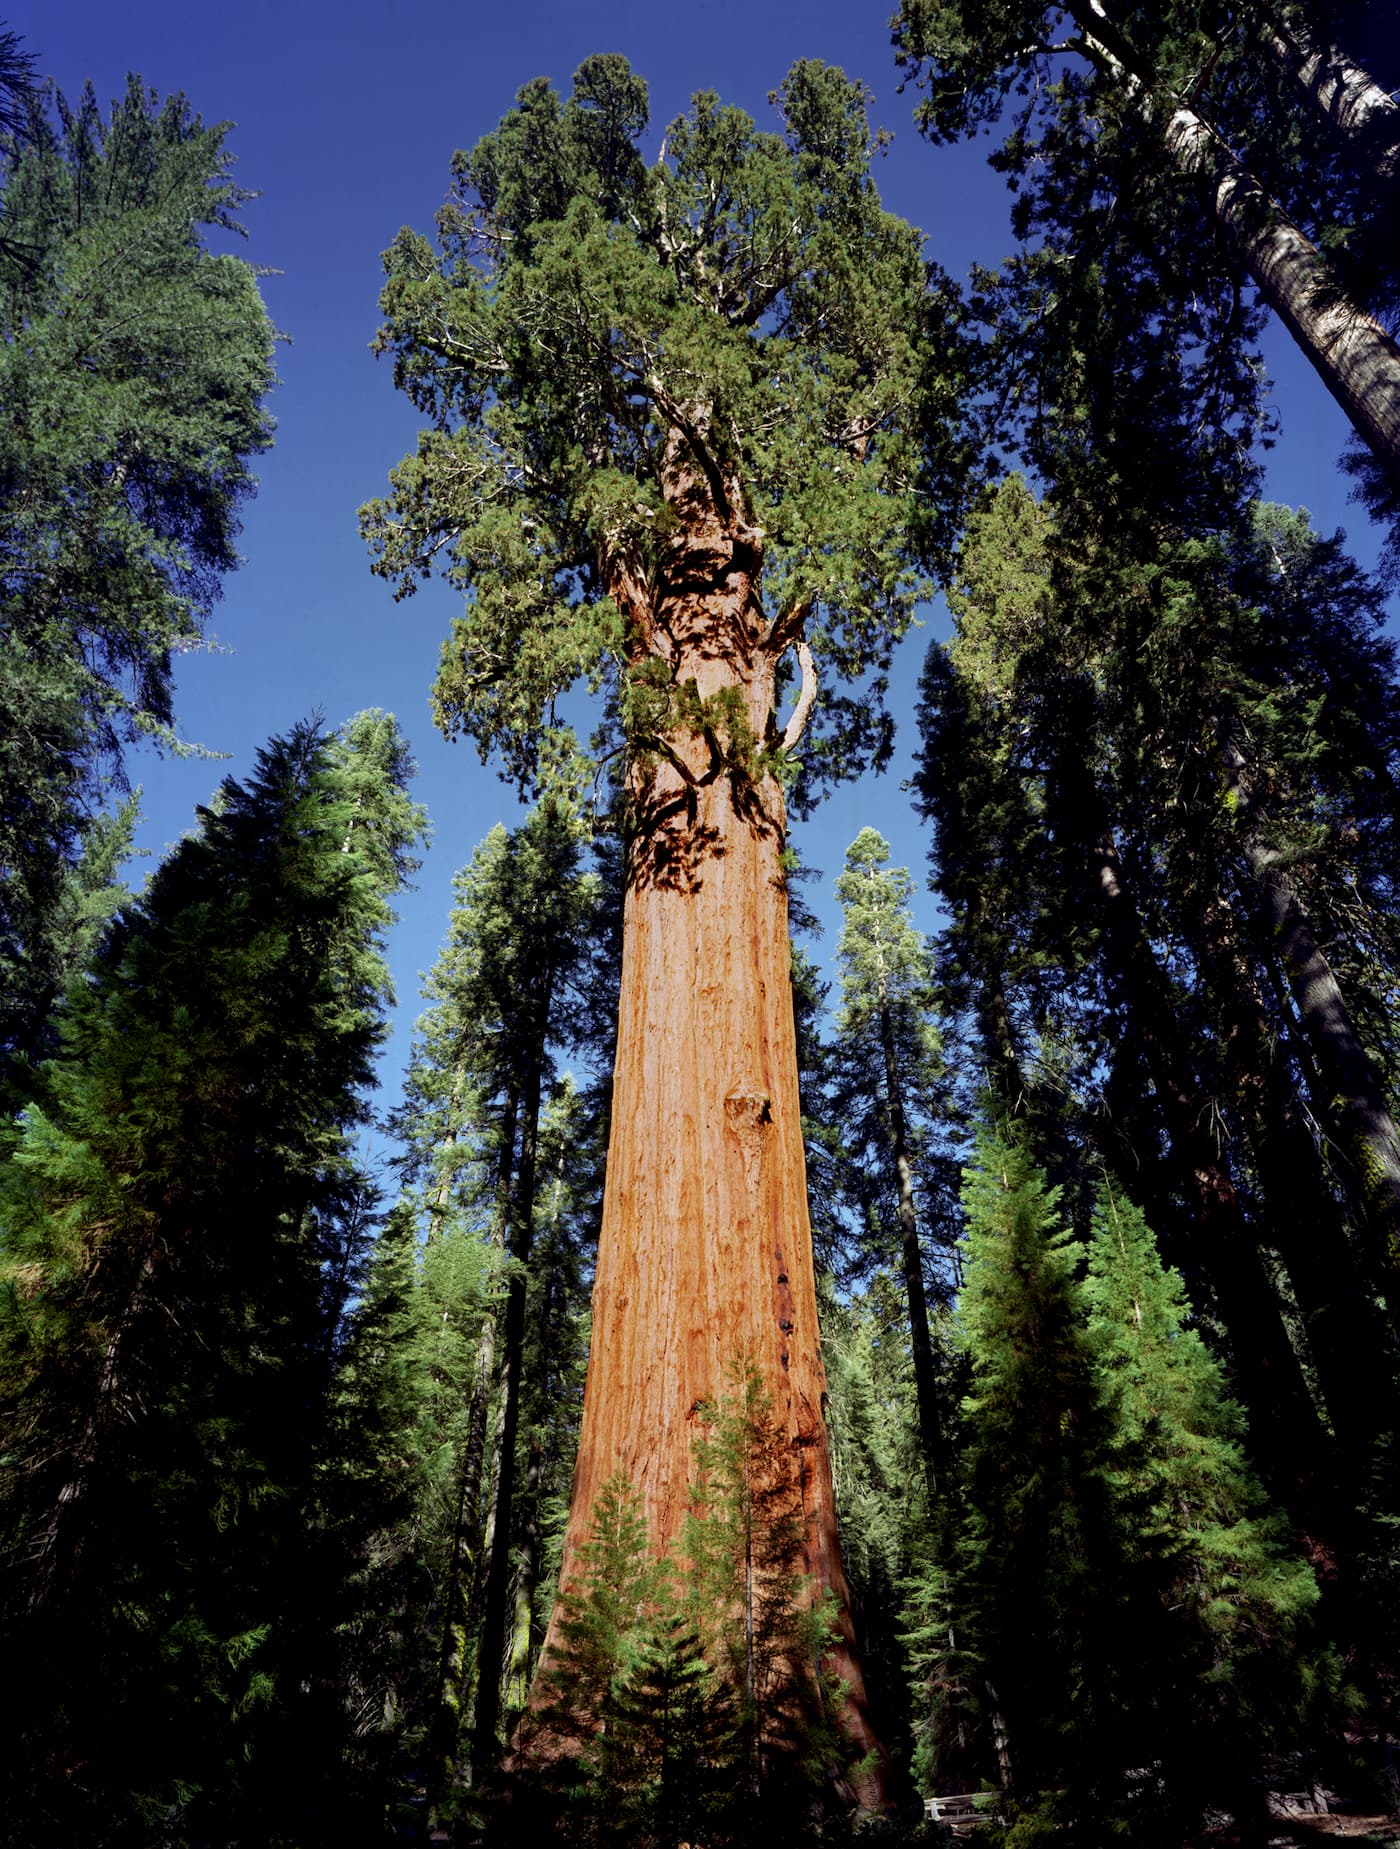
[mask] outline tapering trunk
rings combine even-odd
[[[1357,1031],[1347,1000],[1324,952],[1283,857],[1267,841],[1255,804],[1251,772],[1240,742],[1231,729],[1224,728],[1221,742],[1227,782],[1242,822],[1241,845],[1267,931],[1280,960],[1320,1082],[1319,1104],[1334,1142],[1344,1158],[1339,1172],[1370,1239],[1370,1253],[1377,1275],[1384,1280],[1394,1320],[1400,1256],[1400,1135],[1387,1096]]]
[[[534,1601],[540,1578],[541,1548],[539,1489],[541,1470],[541,1450],[538,1442],[530,1443],[524,1476],[523,1515],[519,1526],[518,1559],[512,1587],[512,1621],[507,1653],[505,1699],[507,1708],[517,1712],[525,1705],[534,1660],[533,1647],[537,1639],[534,1628]]]
[[[1267,33],[1265,42],[1276,59],[1292,74],[1319,112],[1335,126],[1381,179],[1388,181],[1400,174],[1400,107],[1367,71],[1334,44],[1316,45],[1302,32],[1278,30]]]
[[[944,1466],[946,1453],[933,1355],[902,1090],[889,1006],[882,1006],[880,1013],[881,1042],[884,1057],[892,1157],[897,1189],[897,1216],[900,1229],[901,1261],[907,1299],[921,1451],[931,1493],[936,1492],[938,1471]]]
[[[622,1471],[643,1495],[653,1550],[661,1554],[678,1538],[688,1512],[700,1408],[725,1396],[736,1356],[752,1359],[788,1439],[786,1497],[800,1525],[811,1600],[834,1593],[842,1632],[827,1668],[847,1684],[844,1723],[857,1753],[877,1752],[854,1648],[833,1495],[800,1118],[783,851],[786,821],[781,787],[748,745],[774,742],[775,677],[781,653],[797,639],[767,619],[758,592],[762,537],[737,521],[738,490],[717,514],[716,488],[688,466],[678,440],[667,490],[684,523],[661,583],[642,585],[619,565],[610,585],[644,649],[692,699],[731,701],[741,713],[713,708],[633,754],[629,779],[633,816],[624,916],[621,997],[606,1188],[595,1276],[590,1357],[561,1581],[573,1579],[597,1495],[609,1476]],[[883,1774],[876,1772],[863,1795],[880,1802]]]
[[[1164,146],[1173,159],[1205,188],[1214,214],[1238,258],[1286,326],[1331,395],[1392,480],[1400,487],[1400,349],[1373,317],[1349,297],[1331,265],[1194,109],[1176,98],[1155,99],[1147,73],[1136,67],[1131,49],[1106,19],[1099,0],[1074,0],[1067,9],[1085,33],[1085,49],[1102,68],[1114,75],[1148,118],[1160,113]]]

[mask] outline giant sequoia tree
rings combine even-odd
[[[435,685],[440,724],[496,754],[522,783],[569,784],[583,771],[578,743],[554,710],[569,687],[606,688],[625,767],[629,853],[615,1102],[582,1439],[563,1572],[569,1579],[601,1485],[621,1469],[643,1492],[653,1544],[666,1547],[684,1521],[695,1408],[717,1397],[736,1350],[752,1357],[788,1438],[788,1492],[814,1587],[843,1591],[822,1408],[823,1388],[800,1138],[781,849],[797,746],[819,774],[880,760],[889,745],[878,676],[920,589],[907,549],[917,481],[937,448],[948,377],[928,362],[936,333],[951,347],[946,290],[925,268],[917,233],[879,208],[862,89],[820,63],[796,64],[776,97],[783,132],[771,135],[706,93],[667,132],[663,158],[647,168],[636,146],[646,122],[646,87],[617,55],[586,60],[567,104],[541,79],[526,86],[498,130],[455,161],[456,190],[440,219],[440,247],[404,230],[388,253],[381,347],[431,427],[364,519],[377,570],[405,592],[439,560],[466,596]],[[868,675],[858,696],[816,698],[819,669],[836,679]],[[845,1649],[853,1731],[863,1737],[861,1677]],[[796,709],[780,715],[794,657],[802,670]]]

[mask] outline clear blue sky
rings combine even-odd
[[[874,118],[896,134],[877,175],[886,204],[926,230],[929,253],[958,278],[974,260],[994,264],[1010,247],[1004,182],[984,167],[988,143],[936,150],[918,140],[889,49],[889,0],[698,0],[663,7],[652,0],[528,0],[527,4],[406,0],[395,7],[355,0],[0,0],[0,13],[70,95],[90,76],[105,108],[132,69],[163,94],[182,89],[206,121],[230,120],[239,181],[261,195],[245,209],[248,259],[273,271],[263,284],[272,317],[292,343],[279,349],[276,440],[244,524],[242,568],[230,578],[213,627],[226,652],[188,657],[180,666],[176,717],[184,735],[229,755],[227,765],[142,758],[132,766],[146,793],[142,844],[157,853],[180,834],[225,770],[244,774],[259,744],[318,707],[333,724],[370,705],[397,712],[422,766],[415,792],[432,813],[434,842],[393,942],[400,1026],[385,1058],[386,1097],[394,1094],[418,1002],[418,974],[433,962],[447,920],[452,875],[493,823],[517,815],[512,795],[464,744],[448,746],[432,728],[426,698],[456,598],[435,584],[400,606],[369,572],[356,529],[356,507],[383,489],[388,469],[414,444],[416,421],[368,350],[377,322],[380,252],[404,222],[427,231],[447,188],[450,154],[494,127],[523,81],[545,73],[563,90],[584,55],[622,50],[651,86],[653,144],[696,89],[712,89],[770,123],[767,96],[797,56],[818,56],[863,78],[875,92]],[[923,889],[926,840],[899,785],[908,772],[914,683],[930,636],[945,632],[941,611],[929,610],[929,623],[903,646],[894,681],[902,750],[892,773],[842,790],[796,838],[804,859],[828,875],[816,906],[828,923],[820,954],[833,961],[838,921],[830,887],[848,844],[867,823],[881,829]],[[1345,430],[1339,414],[1282,337],[1269,343],[1285,422],[1268,481],[1272,498],[1308,505],[1322,530],[1345,525],[1359,557],[1374,558],[1374,539],[1335,475]],[[924,899],[920,923],[933,924],[932,900]]]

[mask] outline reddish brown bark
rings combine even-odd
[[[687,1514],[699,1409],[727,1393],[735,1356],[751,1356],[788,1438],[790,1505],[800,1521],[813,1600],[826,1588],[837,1596],[843,1640],[826,1667],[849,1686],[844,1720],[857,1752],[877,1751],[854,1650],[833,1494],[800,1119],[783,850],[786,814],[780,785],[735,729],[702,722],[670,731],[632,759],[633,834],[625,905],[620,1016],[606,1189],[593,1298],[592,1338],[579,1450],[560,1578],[569,1582],[598,1492],[611,1474],[623,1471],[643,1494],[653,1547],[661,1554],[677,1539]],[[608,561],[610,590],[631,621],[639,655],[667,662],[674,684],[705,699],[730,688],[738,695],[753,745],[776,744],[775,685],[779,659],[798,639],[797,613],[770,623],[759,597],[762,536],[742,523],[738,489],[687,465],[677,442],[666,491],[683,527],[660,579],[645,582],[622,561]],[[880,1801],[878,1775],[862,1797]]]

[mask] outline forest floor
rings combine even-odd
[[[1300,1849],[1332,1839],[1346,1839],[1359,1849],[1387,1849],[1400,1844],[1400,1817],[1383,1814],[1334,1813],[1274,1820],[1268,1840],[1270,1849]],[[1233,1827],[1203,1837],[1202,1843],[1210,1849],[1233,1849],[1240,1839]]]

